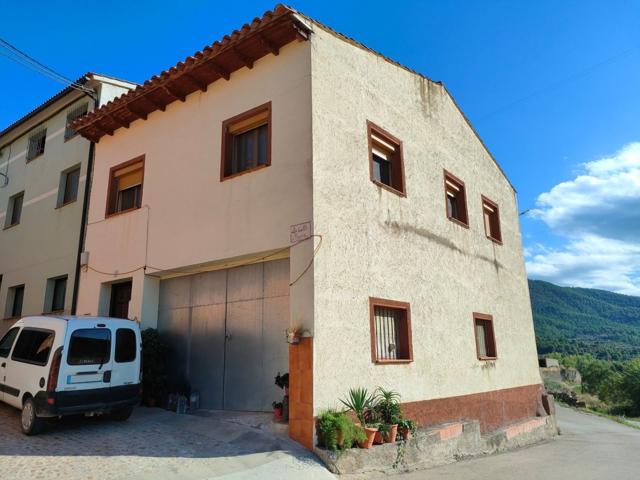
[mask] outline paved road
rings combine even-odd
[[[0,403],[0,480],[62,479],[67,480],[200,480],[218,478],[228,480],[247,479],[326,480],[335,479],[312,454],[283,434],[271,421],[271,415],[259,414],[211,413],[206,416],[178,415],[158,409],[138,408],[128,422],[119,422],[98,418],[77,418],[67,419],[35,437],[26,437],[20,432],[18,411]]]
[[[640,480],[640,431],[596,416],[583,413],[559,406],[557,416],[562,435],[546,443],[502,454],[457,463],[425,471],[398,475],[396,480],[439,480],[443,479],[454,480],[574,480]]]

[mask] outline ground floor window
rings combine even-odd
[[[491,360],[497,358],[493,321],[493,316],[479,313],[474,313],[474,325],[478,360]]]
[[[374,363],[400,363],[412,361],[411,323],[410,318],[410,308],[409,303],[375,298],[370,298],[370,313],[371,331],[372,359]]]

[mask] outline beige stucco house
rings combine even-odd
[[[86,181],[92,143],[79,135],[67,125],[79,117],[130,89],[134,84],[102,75],[88,73],[29,113],[0,132],[0,319],[0,334],[21,316],[55,312],[69,313],[73,308],[76,277]]]
[[[311,446],[314,413],[337,404],[351,386],[381,386],[400,392],[406,413],[425,425],[461,418],[478,418],[484,432],[534,414],[541,390],[514,189],[445,87],[284,6],[261,17],[73,124],[84,137],[97,142],[85,248],[88,261],[81,271],[78,313],[119,315],[137,319],[145,327],[157,327],[169,341],[172,353],[172,377],[199,392],[203,407],[239,410],[266,410],[282,394],[272,383],[277,372],[291,372],[291,436]],[[305,328],[307,337],[298,345],[286,345],[284,330],[297,324]]]

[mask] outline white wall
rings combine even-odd
[[[363,386],[372,389],[379,385],[399,391],[405,402],[453,396],[540,383],[514,191],[463,118],[443,88],[317,28],[312,36],[313,162],[314,217],[315,233],[324,235],[324,244],[315,261],[314,412],[336,404],[350,387]],[[414,363],[399,365],[374,365],[371,359],[369,297],[378,297],[411,303]],[[366,120],[372,121],[403,141],[407,198],[402,197],[374,185],[369,178]],[[446,219],[443,186],[443,167],[466,182],[470,229],[466,229]],[[494,318],[498,360],[492,363],[477,360],[472,312],[490,313]],[[485,237],[480,197],[481,193],[499,203],[504,245],[498,245]]]
[[[253,69],[244,68],[232,74],[230,81],[220,80],[209,86],[207,92],[196,92],[188,96],[185,103],[177,101],[167,106],[166,112],[156,111],[145,121],[140,120],[101,139],[97,146],[87,234],[86,250],[90,252],[89,268],[82,273],[78,313],[98,313],[101,284],[123,278],[133,278],[133,292],[129,312],[146,326],[155,326],[157,309],[157,293],[144,277],[143,266],[147,265],[147,274],[163,274],[170,270],[186,271],[186,267],[218,264],[224,260],[284,248],[289,245],[289,226],[310,221],[312,216],[311,195],[310,55],[308,42],[295,42],[282,48],[278,56],[269,55],[256,62]],[[222,121],[269,101],[272,101],[272,166],[220,182]],[[104,219],[110,168],[144,154],[145,163],[142,209]],[[292,298],[292,318],[304,317],[310,323],[312,312],[307,301],[301,303]],[[292,274],[310,258],[302,245],[292,249]],[[309,289],[311,284],[300,282],[299,290]]]

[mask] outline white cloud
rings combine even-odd
[[[630,143],[613,156],[582,164],[583,172],[570,181],[561,183],[538,197],[537,208],[531,214],[546,223],[551,231],[566,238],[566,244],[558,249],[547,249],[538,244],[527,248],[527,269],[530,277],[542,279],[561,284],[605,289],[627,294],[640,295],[640,143]]]

